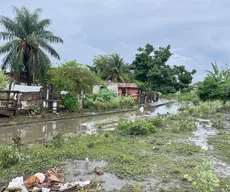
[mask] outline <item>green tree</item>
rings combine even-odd
[[[98,75],[101,79],[106,80],[110,80],[116,82],[125,82],[124,75],[124,71],[127,70],[127,66],[125,64],[123,60],[124,59],[120,57],[119,54],[115,53],[109,53],[111,54],[104,55],[100,55],[95,57],[93,62],[93,66],[88,66],[90,69],[91,70]]]
[[[207,71],[207,75],[204,80],[203,82],[199,83],[197,92],[200,99],[205,101],[210,100],[221,100],[225,102],[230,99],[230,72],[227,66],[224,68],[219,69],[219,68],[215,61],[214,63],[210,63],[212,64],[213,71]]]
[[[9,82],[7,78],[2,71],[1,73],[0,71],[0,90],[4,90]]]
[[[156,49],[152,45],[148,44],[143,48],[138,48],[138,52],[136,55],[135,60],[131,63],[131,68],[134,72],[135,79],[139,82],[145,83],[145,86],[141,85],[148,91],[154,90],[161,92],[165,94],[170,93],[175,93],[179,88],[183,89],[188,87],[192,80],[192,75],[197,71],[188,72],[184,66],[178,66],[173,68],[166,63],[172,55],[170,49],[170,45]]]
[[[191,76],[194,75],[196,72],[196,70],[194,69],[190,72],[185,69],[185,66],[174,66],[172,70],[173,70],[174,77],[175,77],[177,82],[176,87],[176,89],[177,91],[182,90],[187,91],[185,90],[189,89],[189,86],[192,82],[193,77]]]
[[[69,61],[59,66],[48,71],[47,80],[48,83],[53,85],[55,89],[57,92],[64,91],[68,91],[72,94],[80,94],[82,90],[89,91],[92,89],[93,85],[100,83],[101,80],[97,77],[88,69],[74,60],[73,61]]]
[[[51,32],[45,29],[52,23],[49,19],[40,19],[41,9],[37,9],[32,13],[24,7],[20,9],[14,7],[15,16],[14,20],[4,16],[0,16],[0,23],[6,30],[0,33],[0,39],[9,41],[0,47],[0,54],[6,54],[2,62],[2,69],[10,68],[13,73],[18,77],[19,77],[22,72],[26,73],[28,85],[37,81],[43,82],[45,78],[45,74],[50,67],[50,61],[46,53],[47,52],[52,56],[60,60],[59,54],[55,50],[49,43],[63,43],[62,39],[56,36]]]

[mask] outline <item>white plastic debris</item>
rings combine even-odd
[[[145,112],[144,111],[144,107],[142,105],[139,110],[140,110],[141,113]]]
[[[9,188],[21,187],[23,184],[23,176],[19,177],[17,177],[13,179],[12,180],[9,184],[8,187]]]
[[[63,186],[62,184],[59,190],[62,191],[68,189],[68,184],[70,183],[65,183]]]
[[[85,182],[79,181],[74,182],[70,183],[70,185],[75,186],[76,185],[80,185],[78,186],[83,187],[90,184],[90,181],[83,181]]]
[[[42,188],[42,192],[49,192],[51,190],[47,188]]]
[[[45,175],[42,173],[36,173],[34,176],[38,177],[41,184],[42,183],[43,183],[45,179]]]

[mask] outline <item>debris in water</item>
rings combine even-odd
[[[141,113],[145,112],[144,111],[144,107],[142,105],[139,110],[140,110]]]
[[[103,169],[99,168],[100,167],[95,167],[94,172],[99,175],[103,175],[104,173]]]

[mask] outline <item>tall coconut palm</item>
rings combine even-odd
[[[124,82],[123,73],[122,69],[125,64],[124,63],[123,58],[122,58],[118,55],[120,54],[114,53],[106,55],[101,55],[97,56],[94,60],[94,66],[88,67],[93,71],[97,70],[96,71],[96,75],[97,74],[104,80],[110,80],[116,82]]]
[[[0,32],[0,40],[9,41],[1,46],[0,47],[0,54],[5,54],[2,63],[2,69],[8,68],[18,77],[25,72],[27,79],[28,86],[36,80],[43,81],[46,73],[50,66],[50,61],[47,55],[47,53],[56,58],[60,59],[59,55],[52,46],[49,45],[49,43],[63,43],[63,40],[59,37],[56,36],[51,32],[45,29],[52,23],[49,19],[40,20],[41,9],[36,9],[33,13],[24,7],[20,9],[13,7],[15,14],[14,20],[4,16],[0,16],[0,24],[5,28],[5,32]]]

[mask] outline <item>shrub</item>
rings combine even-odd
[[[153,118],[152,120],[150,120],[153,125],[157,128],[163,128],[165,125],[165,120],[159,117],[157,117]]]
[[[119,121],[116,127],[116,131],[117,129],[119,133],[126,135],[147,135],[151,133],[154,133],[156,130],[155,126],[149,121],[139,120],[134,121],[136,122],[128,121]]]
[[[76,110],[76,109],[78,105],[76,99],[76,97],[70,94],[65,94],[67,95],[62,96],[62,103],[61,103],[63,107],[64,108],[70,111],[72,111]]]
[[[229,82],[226,82],[221,79],[222,78],[212,77],[208,77],[210,76],[206,77],[204,81],[198,86],[198,95],[200,99],[204,101],[213,100],[218,100],[227,101],[227,100],[229,97]]]
[[[64,144],[64,138],[63,134],[59,133],[53,137],[51,141],[51,143],[55,148],[59,148],[63,146]]]
[[[133,106],[135,104],[135,100],[133,98],[129,97],[121,97],[120,100],[120,104],[122,108],[125,108]]]
[[[1,146],[0,149],[0,167],[5,168],[11,167],[12,166],[19,162],[20,158],[20,156],[19,151],[16,145],[14,144],[7,144],[9,145]]]
[[[94,108],[98,110],[105,109],[112,109],[123,108],[127,108],[135,105],[135,101],[133,98],[129,97],[117,97],[107,89],[102,89],[99,93],[95,94],[87,95],[85,102],[86,102],[85,105],[87,108]]]

